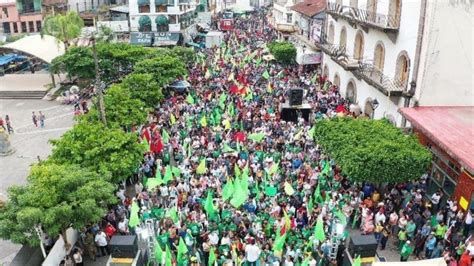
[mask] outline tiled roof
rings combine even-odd
[[[292,6],[291,9],[296,12],[300,13],[306,16],[311,17],[325,10],[326,8],[326,1],[324,0],[306,0],[304,1],[299,3]]]

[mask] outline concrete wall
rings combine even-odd
[[[474,4],[464,4],[460,2],[470,2],[468,1],[428,0],[424,33],[417,90],[415,96],[420,105],[429,106],[455,106],[474,105],[474,94],[473,37],[474,33],[473,26],[474,8]]]
[[[377,29],[369,28],[367,33],[358,25],[354,27],[341,18],[336,21],[330,14],[326,23],[326,33],[328,33],[329,26],[332,22],[334,26],[334,43],[339,45],[340,37],[340,32],[344,26],[347,32],[346,43],[347,54],[349,58],[353,58],[355,39],[357,32],[361,33],[364,41],[363,56],[363,61],[372,63],[374,58],[374,53],[377,43],[382,43],[385,48],[385,55],[383,71],[385,75],[393,79],[395,78],[397,60],[401,54],[406,54],[409,59],[409,73],[408,82],[412,81],[414,58],[415,58],[421,3],[419,0],[404,0],[402,4],[399,31],[394,40],[390,39],[388,34],[383,31]],[[345,96],[348,83],[352,80],[355,84],[357,101],[363,111],[366,100],[376,98],[380,104],[375,113],[374,118],[387,118],[394,119],[397,125],[401,124],[402,117],[397,111],[399,107],[403,106],[403,99],[400,97],[390,97],[386,96],[376,89],[362,80],[358,80],[350,71],[346,71],[332,60],[329,56],[325,55],[323,59],[322,69],[327,66],[329,70],[329,80],[333,81],[335,73],[338,73],[341,81],[341,93]],[[379,0],[377,6],[377,13],[388,14],[389,4],[389,0]],[[367,0],[358,0],[358,7],[362,9],[366,9]],[[344,0],[343,5],[350,5],[350,0]],[[330,0],[332,3],[336,0]]]

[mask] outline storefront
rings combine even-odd
[[[141,32],[131,32],[130,35],[130,43],[135,45],[152,46],[172,46],[177,45],[180,40],[181,33],[175,32],[149,32],[145,33]]]
[[[130,34],[130,43],[136,45],[151,46],[153,42],[153,39],[154,33],[153,33],[133,32],[131,33]]]
[[[474,121],[474,107],[417,107],[413,108],[404,108],[400,109],[400,113],[412,124],[413,131],[419,139],[421,143],[429,148],[433,155],[432,165],[429,171],[430,177],[427,195],[431,196],[435,191],[441,190],[443,194],[443,202],[450,198],[455,199],[463,210],[469,209],[474,209],[474,137],[472,129],[472,121]]]

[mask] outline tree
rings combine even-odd
[[[38,247],[40,240],[34,229],[40,226],[50,237],[54,238],[61,234],[67,244],[66,230],[70,227],[77,229],[81,229],[92,223],[99,222],[106,213],[108,205],[116,203],[116,199],[113,193],[115,188],[107,180],[109,179],[94,172],[76,165],[68,164],[57,164],[46,161],[32,167],[27,179],[29,183],[25,186],[14,186],[9,189],[9,199],[0,211],[0,238],[9,239],[16,243],[27,244]]]
[[[140,100],[144,103],[146,107],[152,108],[164,99],[161,88],[155,80],[152,74],[146,74],[132,73],[123,79],[121,85],[125,88],[129,90],[131,98]]]
[[[296,58],[297,51],[293,44],[290,42],[275,42],[269,43],[267,46],[270,52],[275,58],[278,61],[283,64],[292,64],[295,62]]]
[[[184,62],[180,58],[167,55],[153,58],[151,59],[147,59],[137,63],[134,68],[134,73],[147,74],[152,74],[155,81],[159,87],[163,87],[169,84],[178,78],[185,76],[187,72]]]
[[[387,182],[391,183],[402,182],[417,179],[425,173],[431,161],[431,155],[429,151],[419,143],[415,137],[411,135],[405,135],[397,128],[393,126],[386,120],[377,120],[342,118],[329,119],[317,122],[315,132],[315,136],[317,141],[323,148],[336,162],[341,168],[344,174],[354,181],[380,183]]]
[[[140,125],[146,122],[147,112],[144,103],[138,98],[132,97],[130,91],[119,84],[114,84],[108,88],[105,97],[104,95],[105,108],[107,111],[107,122],[109,127],[114,128],[120,128],[131,129],[132,126]],[[99,121],[98,111],[94,108],[86,116],[82,116],[86,119],[90,119],[91,122]]]
[[[44,20],[41,35],[45,35],[45,34],[53,36],[59,41],[63,42],[65,46],[65,50],[67,51],[72,40],[80,36],[82,29],[84,26],[84,22],[77,13],[73,11],[70,11],[65,14],[60,14],[47,16]]]
[[[94,61],[92,51],[89,47],[72,47],[61,56],[57,57],[53,59],[51,65],[51,69],[52,73],[57,74],[64,72],[68,73],[69,77],[75,77],[83,79],[90,79],[94,78],[95,74],[94,67]]]
[[[159,53],[163,53],[163,55],[169,55],[174,57],[178,57],[182,60],[187,64],[194,62],[196,53],[195,53],[194,49],[186,47],[178,46],[176,46],[170,49],[163,49],[159,50],[158,49]]]
[[[127,133],[120,129],[114,128],[106,128],[102,123],[88,121],[80,119],[77,124],[60,138],[55,140],[50,141],[53,145],[53,151],[51,157],[51,161],[59,163],[72,163],[80,165],[82,167],[89,168],[101,174],[106,175],[111,174],[112,178],[112,182],[119,182],[124,180],[131,176],[136,170],[142,159],[145,151],[145,147],[139,143],[137,133]]]

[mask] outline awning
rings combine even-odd
[[[129,13],[129,9],[128,5],[120,5],[122,6],[118,6],[109,8],[109,11],[124,13]]]
[[[0,66],[6,65],[12,62],[26,60],[27,58],[26,56],[22,56],[17,54],[6,54],[2,56],[0,56]]]
[[[151,20],[149,16],[141,16],[139,19],[139,24],[140,26],[144,26],[151,25]]]
[[[188,44],[186,45],[193,47],[202,49],[200,48],[203,48],[202,45],[199,44],[194,42],[189,42],[185,44]]]
[[[176,45],[180,38],[180,33],[174,32],[158,32],[154,34],[154,42],[153,46],[165,46]]]
[[[163,15],[158,15],[155,19],[155,23],[159,26],[168,25],[169,23],[169,21],[167,17]]]
[[[64,44],[53,37],[48,35],[41,36],[39,35],[32,35],[26,36],[14,42],[3,45],[1,48],[10,50],[14,53],[24,53],[35,57],[49,64],[55,58],[59,56],[64,54]]]
[[[151,5],[150,4],[150,0],[138,0],[138,2],[137,2],[139,6]]]
[[[168,5],[168,1],[166,0],[155,0],[155,5]]]
[[[150,46],[152,45],[153,37],[153,33],[131,32],[133,33],[130,33],[130,44],[141,45],[146,46]]]

